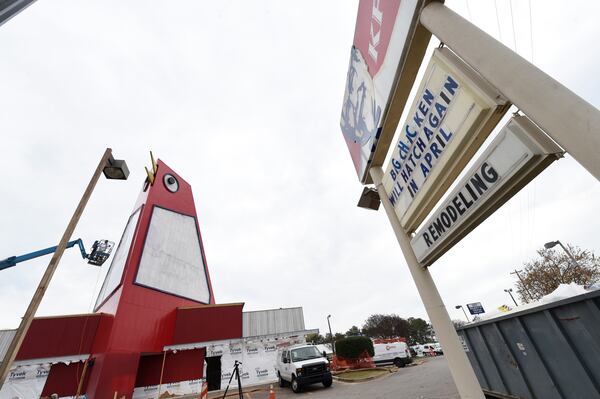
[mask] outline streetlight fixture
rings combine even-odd
[[[331,315],[328,315],[327,318],[328,325],[329,327],[330,337],[332,349],[334,356],[336,355],[335,345],[334,344],[334,340],[331,328],[330,321]]]
[[[103,168],[103,173],[107,179],[122,180],[126,180],[129,175],[129,170],[125,161],[123,160],[116,160],[110,155],[107,162]]]
[[[456,304],[455,309],[462,309],[463,312],[467,320],[467,322],[470,322],[471,321],[468,316],[462,305],[457,305]]]
[[[513,290],[514,289],[510,288],[508,289],[504,289],[504,292],[508,293],[515,304],[515,306],[519,307],[518,306],[518,305],[515,299],[512,294]]]
[[[362,208],[374,210],[378,210],[380,206],[381,202],[379,195],[376,188],[372,187],[364,187],[363,191],[359,199],[357,206]]]
[[[107,179],[114,179],[125,180],[130,173],[124,160],[115,160],[112,156],[112,150],[107,148],[104,153],[64,233],[47,267],[35,293],[12,339],[0,368],[0,389],[1,389],[7,377],[13,362],[19,350],[47,288],[77,224],[94,189],[102,172]]]

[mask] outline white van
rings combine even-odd
[[[321,383],[327,388],[332,385],[332,378],[329,362],[317,348],[316,346],[303,344],[280,349],[277,355],[276,368],[280,388],[289,383],[294,393],[299,393],[303,386],[316,383]]]
[[[398,367],[403,367],[407,364],[411,363],[412,360],[408,346],[405,342],[395,342],[391,343],[373,344],[375,354],[373,357],[374,364],[393,364]]]

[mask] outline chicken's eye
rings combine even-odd
[[[170,174],[165,174],[163,180],[164,184],[168,191],[172,192],[173,193],[177,192],[179,188],[179,185],[177,180],[174,176]]]

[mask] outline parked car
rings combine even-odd
[[[326,388],[332,386],[332,378],[329,361],[323,355],[315,345],[297,345],[279,350],[277,357],[277,361],[275,366],[279,382],[280,387],[284,387],[288,382],[291,386],[292,390],[296,393],[300,392],[303,386],[318,383],[322,383]]]
[[[423,355],[423,349],[422,345],[418,344],[410,347],[411,353],[411,355],[414,351],[414,353],[413,357],[422,357]]]
[[[441,345],[438,343],[427,343],[422,345],[423,348],[422,351],[425,356],[433,354],[438,355],[443,355],[443,351]]]
[[[417,357],[417,352],[414,346],[410,346],[409,349],[409,353],[410,351],[411,358]]]
[[[330,345],[328,344],[318,344],[316,345],[315,345],[322,354],[330,361],[332,360],[333,356],[333,352]]]
[[[412,359],[408,345],[404,342],[395,342],[389,343],[374,344],[374,353],[373,360],[375,364],[393,364],[399,367],[403,367],[407,364],[411,363]]]

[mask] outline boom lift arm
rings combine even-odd
[[[113,242],[106,240],[98,240],[93,243],[91,253],[87,255],[82,239],[77,239],[67,243],[66,248],[70,248],[76,245],[79,247],[81,254],[84,259],[88,259],[88,263],[97,266],[101,266],[108,258],[114,246]],[[14,266],[18,263],[56,252],[57,246],[51,247],[18,256],[12,256],[3,260],[0,260],[0,271]]]

